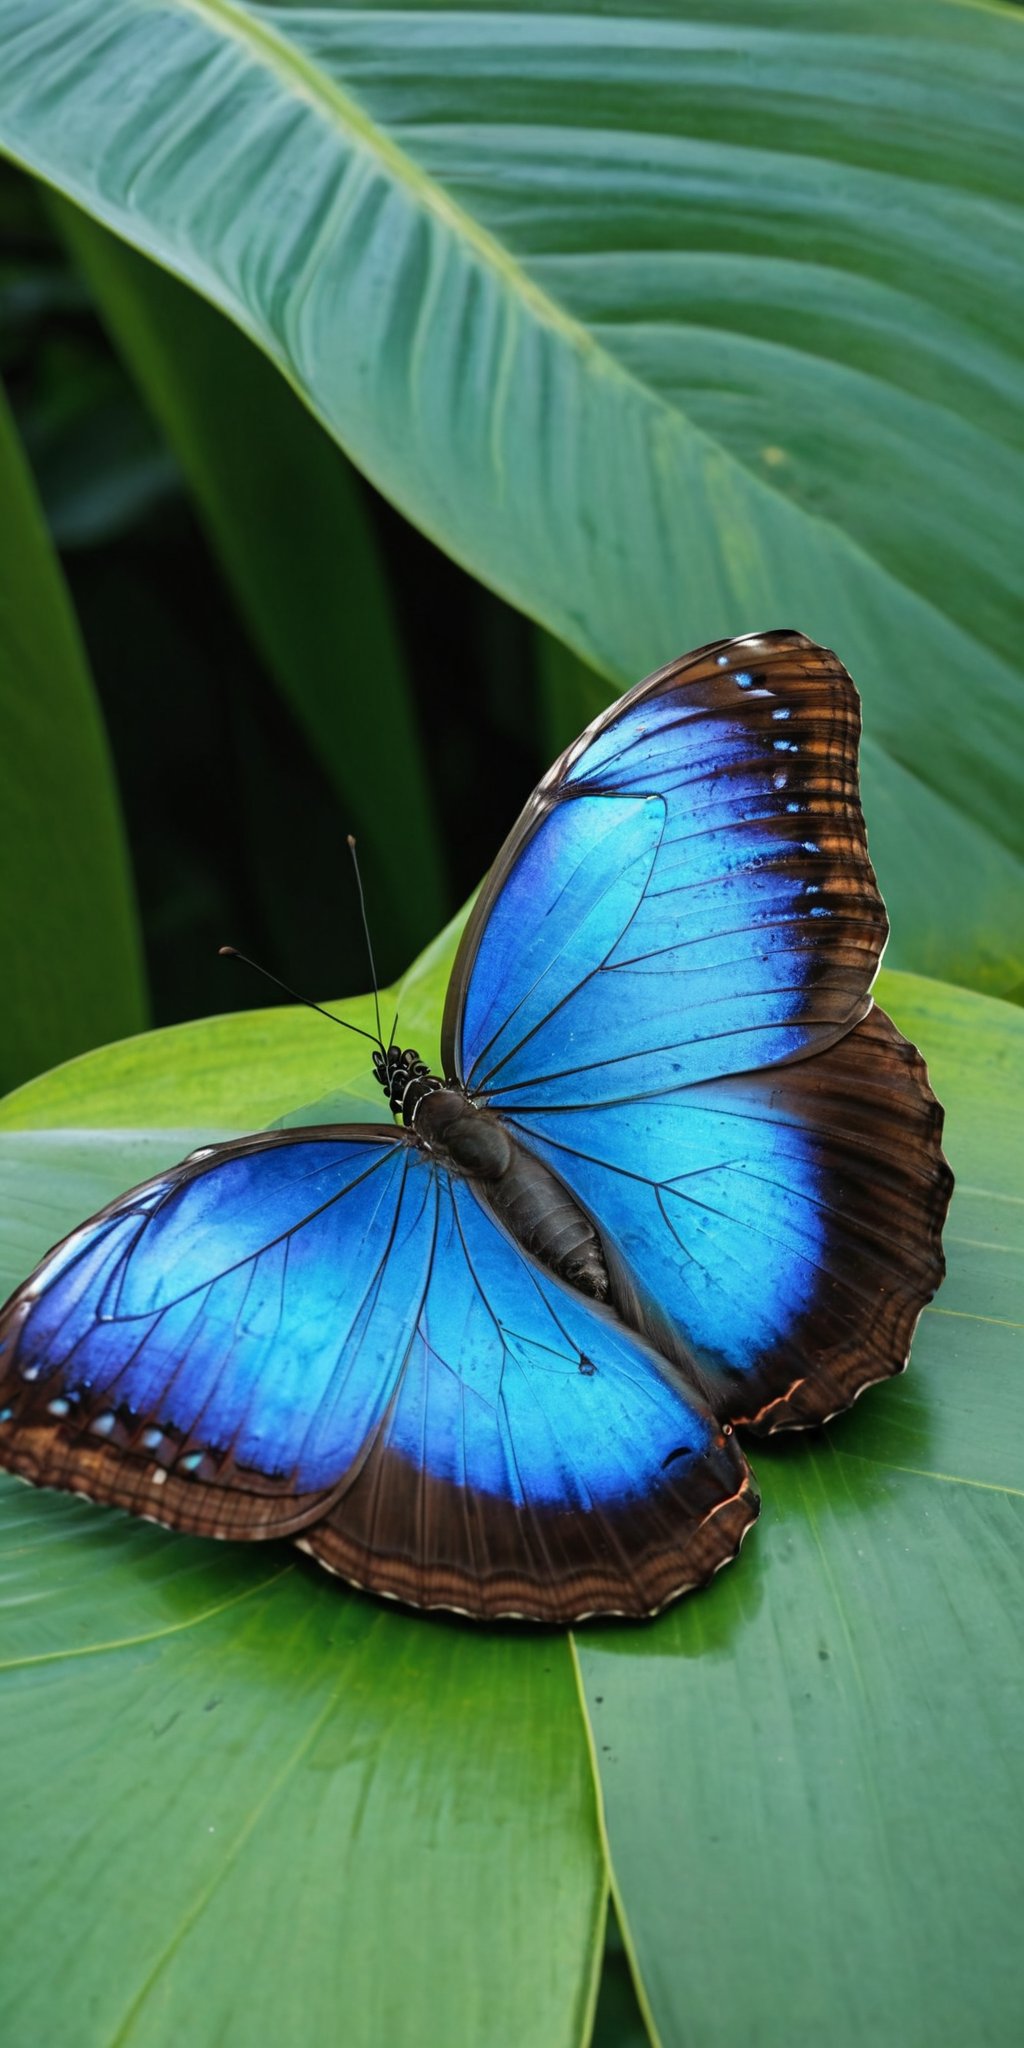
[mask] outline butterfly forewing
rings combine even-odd
[[[357,1130],[267,1135],[214,1148],[120,1198],[54,1250],[7,1306],[0,1321],[0,1462],[38,1484],[64,1486],[199,1534],[269,1536],[300,1528],[321,1505],[374,1420],[361,1398],[375,1378],[367,1369],[360,1388],[346,1387],[347,1360],[364,1337],[367,1301],[405,1302],[388,1256],[408,1149],[392,1131]]]
[[[304,1548],[357,1583],[419,1605],[565,1621],[593,1611],[645,1614],[731,1558],[757,1509],[743,1457],[700,1401],[688,1399],[650,1349],[595,1304],[575,1295],[529,1259],[476,1197],[405,1135],[359,1127],[291,1132],[219,1147],[123,1197],[51,1253],[0,1319],[0,1461],[39,1484],[67,1487],[197,1534],[260,1537],[303,1534]]]
[[[774,633],[711,646],[661,672],[610,709],[556,764],[523,814],[483,891],[457,961],[446,1013],[445,1058],[560,1176],[598,1225],[621,1314],[661,1344],[724,1414],[771,1427],[822,1419],[904,1364],[916,1316],[942,1277],[940,1234],[951,1182],[940,1152],[941,1116],[917,1055],[872,1008],[870,989],[888,927],[868,856],[857,786],[858,700],[837,657],[795,633]]]
[[[798,1057],[834,1041],[865,1013],[888,925],[868,857],[857,786],[858,700],[837,658],[794,634],[770,634],[709,649],[668,669],[623,699],[552,768],[509,838],[468,925],[445,1010],[445,1065],[497,1106],[513,1109],[603,1103]]]

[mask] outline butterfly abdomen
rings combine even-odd
[[[478,1184],[488,1203],[519,1244],[559,1276],[597,1300],[608,1295],[608,1275],[597,1231],[561,1181],[548,1167],[516,1143],[499,1117],[472,1102],[460,1089],[438,1087],[418,1100],[412,1124],[417,1136],[434,1155]]]
[[[485,1192],[490,1205],[521,1245],[562,1278],[597,1300],[605,1300],[609,1291],[608,1273],[597,1231],[557,1177],[545,1165],[514,1143],[509,1168],[500,1178],[486,1186]]]

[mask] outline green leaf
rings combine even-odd
[[[280,1548],[225,1553],[7,1484],[0,1491],[4,1640],[0,1673],[5,1831],[4,2011],[12,2042],[72,2038],[84,2048],[171,2042],[400,2044],[577,2044],[585,2028],[604,1907],[603,1875],[573,1677],[563,1644],[409,1621],[333,1585]],[[109,1148],[96,1184],[116,1185],[120,1163]]]
[[[1020,421],[1019,125],[1013,96],[1024,59],[1018,11],[964,0],[848,0],[824,11],[816,0],[693,0],[586,10],[551,0],[512,10],[319,4],[272,9],[240,0],[1,0],[0,143],[17,159],[221,306],[267,351],[358,463],[426,531],[620,686],[694,642],[755,627],[795,624],[838,648],[866,698],[866,803],[899,963],[1006,991],[1024,978],[1019,911],[1024,829],[1015,764],[1019,691]]]
[[[252,636],[338,793],[345,823],[358,835],[397,957],[408,957],[436,927],[444,908],[439,846],[389,590],[357,481],[337,449],[253,345],[191,291],[114,239],[76,208],[55,203],[56,221],[85,274],[104,318],[182,466]]]
[[[282,2040],[562,2044],[587,2038],[602,1890],[579,1721],[573,1722],[561,1639],[403,1617],[320,1582],[285,1552],[203,1546],[7,1482],[0,1489],[0,1581],[6,1588],[0,1697],[13,1900],[3,1977],[16,1988],[25,2039],[49,2038],[85,2010],[94,2042],[245,2041],[267,2012]],[[1017,1729],[1021,1676],[1022,1394],[1015,1363],[1022,1240],[1017,1165],[1024,1136],[1024,1019],[1009,1006],[899,973],[883,974],[878,996],[928,1052],[959,1180],[947,1236],[950,1280],[922,1321],[908,1378],[878,1390],[818,1438],[753,1447],[764,1517],[741,1559],[707,1591],[646,1627],[583,1630],[576,1651],[621,1923],[643,2002],[664,2048],[755,2040],[763,2047],[928,2048],[948,2038],[1010,2048],[1018,2036],[1017,1851],[1024,1815]],[[217,1130],[253,1125],[338,1078],[368,1106],[363,1047],[342,1067],[316,1018],[285,1009],[182,1026],[84,1057],[12,1094],[0,1112],[0,1208],[5,1276],[13,1283],[52,1239],[113,1193]],[[403,1037],[430,1046],[459,920],[406,978]],[[616,1970],[602,1999],[602,2035],[634,2025]],[[40,1947],[56,1919],[68,1933],[58,1952]]]
[[[388,1114],[363,1041],[346,1032],[340,1039],[310,1010],[287,1006],[208,1018],[155,1031],[84,1055],[18,1089],[0,1101],[0,1129],[83,1127],[103,1129],[174,1128],[202,1124],[235,1131],[263,1128],[290,1116],[296,1105],[342,1094],[380,1119]],[[398,986],[380,992],[381,1011],[389,1019],[398,1011],[400,1043],[415,1046],[436,1071],[440,1065],[440,1017],[454,954],[470,905],[466,905],[429,945]],[[336,1005],[339,1013],[365,1031],[374,1028],[372,996]]]
[[[553,759],[583,731],[605,706],[607,693],[601,678],[563,643],[539,629],[535,638],[541,719],[546,753]]]
[[[6,995],[0,1011],[0,1086],[9,1088],[27,1076],[105,1038],[141,1028],[145,1014],[143,976],[131,877],[116,788],[99,710],[71,606],[9,414],[0,393],[0,504],[4,537],[0,555],[0,868],[0,943]]]
[[[588,2037],[605,1910],[604,1870],[572,1666],[564,1639],[410,1618],[350,1592],[280,1546],[207,1546],[4,1479],[0,1484],[0,1795],[4,1816],[2,2005],[12,2043],[72,2038],[83,2048],[137,2048],[182,2039],[216,2048],[344,2042],[346,2048],[521,2048],[524,2042],[571,2048]],[[55,1237],[124,1186],[182,1156],[206,1129],[11,1131],[0,1140],[1,1276],[10,1287]],[[203,1026],[157,1036],[187,1102],[208,1046]],[[113,1050],[110,1081],[136,1118],[152,1099],[144,1060],[136,1092],[127,1048]],[[77,1062],[85,1124],[94,1114],[100,1060]],[[244,1099],[246,1023],[238,1018],[239,1087]],[[285,1058],[295,1058],[288,1013],[277,1013]],[[74,1121],[75,1098],[64,1089],[61,1108]]]
[[[751,1448],[765,1506],[738,1568],[649,1628],[581,1634],[578,1657],[601,1785],[615,1894],[644,1999],[661,2042],[728,2048],[745,2039],[764,2047],[927,2048],[947,2040],[1010,2048],[1020,2035],[1019,1874],[1024,1795],[1019,1738],[1024,1620],[1020,1558],[1024,1532],[1024,1395],[1019,1368],[1023,1230],[1019,1162],[1024,1153],[1024,1019],[1008,1006],[890,973],[878,992],[903,1029],[927,1048],[934,1085],[947,1106],[947,1148],[959,1180],[946,1237],[949,1280],[921,1322],[907,1379],[878,1389],[815,1441]]]

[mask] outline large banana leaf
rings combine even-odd
[[[408,959],[437,924],[444,907],[435,826],[391,599],[360,490],[350,467],[258,351],[196,296],[71,207],[58,204],[54,217],[83,269],[105,321],[183,466],[248,628],[337,791],[346,825],[358,834],[381,909],[387,908],[389,945],[396,960]]]
[[[0,391],[0,956],[3,962],[3,999],[0,1003],[0,1087],[7,1088],[85,1046],[140,1027],[146,1017],[143,972],[131,875],[118,797],[101,717],[73,612],[12,421]]]
[[[943,2042],[1009,2048],[1018,2036],[1024,1980],[1019,1946],[1019,1847],[1024,1819],[1024,1755],[1020,1741],[1024,1646],[1024,1388],[1020,1371],[1024,1266],[1024,1020],[1016,1011],[909,977],[885,974],[879,992],[903,1028],[927,1047],[933,1084],[947,1106],[947,1150],[959,1178],[946,1236],[949,1279],[920,1325],[910,1373],[810,1442],[753,1448],[765,1504],[749,1571],[724,1574],[721,1599],[684,1603],[655,1630],[581,1635],[578,1653],[602,1790],[612,1873],[626,1937],[663,2043],[729,2048],[744,2040],[765,2048],[936,2048]]]
[[[1015,1176],[1024,1138],[1024,1018],[1006,1004],[890,973],[879,994],[930,1052],[959,1181],[948,1237],[950,1281],[922,1322],[908,1380],[879,1390],[818,1440],[755,1453],[766,1505],[761,1530],[715,1586],[647,1627],[552,1634],[481,1629],[379,1609],[276,1548],[203,1546],[8,1480],[0,1489],[0,1709],[5,1845],[0,2003],[11,2048],[67,2038],[78,2048],[273,2043],[406,2048],[557,2048],[587,2041],[607,1870],[644,2005],[665,2048],[748,2041],[760,2048],[930,2048],[948,2040],[1015,2048],[1024,1983],[1017,1935],[1020,1798],[1022,1391],[1015,1363],[1022,1240]],[[185,1026],[87,1055],[11,1096],[0,1110],[0,1195],[4,1276],[13,1283],[51,1240],[104,1198],[213,1131],[259,1123],[341,1085],[365,1111],[374,1101],[361,1050],[311,1016],[282,1010]],[[429,1042],[452,949],[450,932],[420,965],[403,1002],[403,1038]]]
[[[1019,906],[1024,830],[1013,756],[1019,678],[1021,199],[1019,89],[1024,52],[1018,11],[964,0],[656,0],[617,0],[600,11],[556,0],[498,8],[206,0],[0,0],[0,146],[229,312],[268,352],[371,478],[442,544],[620,684],[707,636],[794,624],[840,649],[871,711],[864,768],[874,851],[893,914],[896,963],[1005,991],[1024,979]]]

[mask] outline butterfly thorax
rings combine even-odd
[[[436,1092],[446,1086],[440,1078],[431,1074],[427,1065],[413,1048],[402,1050],[392,1044],[385,1050],[376,1050],[373,1055],[373,1068],[375,1077],[387,1097],[392,1113],[411,1126],[419,1103],[425,1096]]]
[[[460,1086],[434,1076],[416,1051],[393,1048],[374,1055],[374,1070],[395,1115],[400,1115],[423,1149],[449,1170],[472,1180],[517,1241],[558,1275],[598,1300],[608,1295],[608,1275],[600,1241],[593,1224],[555,1173],[518,1142],[499,1115],[477,1102]]]

